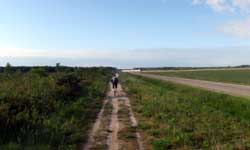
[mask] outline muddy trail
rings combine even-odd
[[[130,101],[126,94],[122,88],[120,84],[115,92],[110,85],[110,90],[107,94],[107,98],[104,102],[101,110],[98,115],[97,119],[89,136],[88,142],[83,148],[83,150],[143,150],[143,147],[140,134],[137,130],[137,121],[135,118],[130,105]]]
[[[175,83],[187,85],[195,87],[201,88],[212,91],[225,93],[226,94],[237,96],[248,97],[250,97],[250,86],[240,85],[234,84],[224,83],[209,81],[200,80],[190,79],[175,77],[171,77],[159,75],[151,74],[136,73],[132,73],[132,74],[141,76],[154,79],[158,79],[166,81],[174,82]]]

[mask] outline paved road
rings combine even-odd
[[[138,73],[133,73],[131,74],[138,75],[150,78],[157,79],[174,82],[176,83],[188,85],[195,87],[197,87],[213,91],[220,92],[227,94],[238,96],[241,96],[250,98],[250,86],[239,85],[233,84],[223,83],[208,81],[199,80],[189,79],[174,77],[170,77],[159,75],[148,74]]]

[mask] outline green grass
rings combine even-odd
[[[164,72],[156,72],[152,74],[156,74],[169,76],[180,77],[186,78],[203,80],[214,81],[230,83],[241,84],[246,85],[250,85],[250,70],[248,69],[244,70],[218,70],[200,71],[190,71]]]
[[[145,142],[156,150],[177,149],[228,149],[250,149],[250,100],[248,99],[221,94],[190,87],[157,80],[123,74],[123,84],[131,99],[132,106],[139,120],[139,127],[144,133]]]
[[[29,150],[38,149],[36,150],[59,149],[66,150],[75,149],[83,143],[86,142],[88,131],[92,124],[95,120],[96,116],[100,109],[104,97],[107,84],[110,78],[111,70],[106,68],[50,68],[47,71],[45,66],[40,68],[31,68],[31,70],[26,72],[9,70],[0,74],[0,149],[13,150],[25,149]]]

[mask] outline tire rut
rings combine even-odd
[[[89,136],[88,143],[84,146],[83,150],[143,150],[143,146],[140,133],[138,132],[137,127],[138,124],[135,118],[130,105],[130,101],[126,94],[119,83],[116,93],[110,86],[110,90],[107,94],[108,99],[104,101],[103,106],[99,114],[91,132]]]

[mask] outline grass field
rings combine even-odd
[[[186,78],[203,80],[214,81],[230,83],[241,84],[246,85],[250,85],[250,70],[248,69],[244,70],[209,70],[203,71],[181,71],[173,72],[156,72],[152,74],[156,74],[169,76],[180,77]]]
[[[247,99],[216,93],[190,87],[152,79],[123,74],[123,85],[130,96],[133,109],[139,121],[139,128],[143,133],[143,138],[148,148],[152,148],[157,150],[176,149],[224,149],[228,150],[235,149],[250,149],[250,101]]]
[[[22,68],[22,67],[14,69],[10,67],[3,72],[0,75],[0,149],[7,150],[30,150],[48,150],[53,149],[68,150],[75,149],[86,141],[88,131],[95,119],[101,107],[103,99],[105,95],[105,90],[110,77],[111,68],[86,68],[52,67]]]

